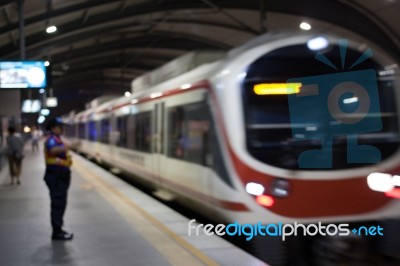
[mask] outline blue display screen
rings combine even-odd
[[[47,85],[47,79],[45,61],[10,61],[6,62],[2,61],[4,62],[0,62],[0,88],[6,88],[10,89],[15,88],[45,88]]]

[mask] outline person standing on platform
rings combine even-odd
[[[9,168],[11,179],[11,184],[14,184],[14,179],[16,179],[17,184],[20,185],[20,177],[22,165],[23,155],[24,157],[23,150],[24,143],[20,134],[17,134],[14,126],[10,126],[8,129],[8,135],[6,139],[7,145],[8,160],[9,164]]]
[[[51,224],[53,229],[52,238],[54,240],[70,240],[73,238],[73,234],[67,232],[62,229],[63,223],[63,218],[67,204],[67,196],[71,178],[71,173],[70,169],[72,162],[70,155],[68,153],[68,146],[62,141],[61,136],[63,129],[63,124],[60,118],[56,119],[51,119],[47,125],[47,130],[49,130],[49,134],[44,144],[44,151],[46,166],[44,180],[49,189],[51,204]]]

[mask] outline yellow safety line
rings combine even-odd
[[[78,160],[74,160],[74,165],[77,171],[81,173],[86,173],[86,175],[79,175],[89,181],[97,181],[101,185],[100,189],[105,189],[111,192],[124,202],[137,211],[146,219],[151,222],[154,226],[158,228],[162,231],[182,247],[188,251],[196,257],[203,263],[209,266],[216,266],[220,265],[210,258],[204,253],[182,238],[177,234],[171,230],[153,216],[147,212],[142,208],[126,196],[109,184],[96,174],[82,166],[81,163],[77,163]],[[89,177],[91,175],[92,179]],[[153,245],[157,243],[152,243]]]

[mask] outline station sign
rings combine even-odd
[[[23,88],[32,89],[38,89],[47,87],[48,81],[47,69],[45,65],[45,61],[0,61],[0,88],[7,89],[19,89]]]

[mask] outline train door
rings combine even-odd
[[[109,136],[110,158],[113,165],[115,165],[115,158],[117,158],[117,151],[116,146],[119,136],[117,126],[117,119],[114,113],[110,116],[109,125],[109,130],[110,134]]]
[[[164,162],[164,150],[165,118],[164,120],[165,112],[165,102],[156,103],[154,108],[153,119],[153,139],[152,143],[153,165],[153,170],[157,179],[157,185],[161,187],[162,173],[163,166]]]
[[[203,180],[202,184],[204,187],[204,191],[206,191],[209,196],[215,197],[214,192],[213,180],[215,179],[214,173],[213,168],[214,170],[214,162],[213,149],[215,149],[216,143],[213,142],[214,124],[213,126],[207,95],[206,98],[201,104],[201,106],[198,111],[202,113],[202,116],[199,118],[201,127],[200,125],[199,129],[202,140],[202,163],[204,168],[203,173]]]
[[[169,178],[173,179],[172,181],[186,187],[190,190],[203,194],[211,194],[211,173],[206,161],[210,161],[209,150],[209,137],[210,123],[209,112],[203,94],[198,95],[191,95],[192,97],[183,98],[184,101],[177,105],[172,106],[167,108],[168,118],[168,133],[167,140],[168,148],[167,150],[169,167],[164,169],[167,173]],[[194,98],[198,101],[193,101]]]

